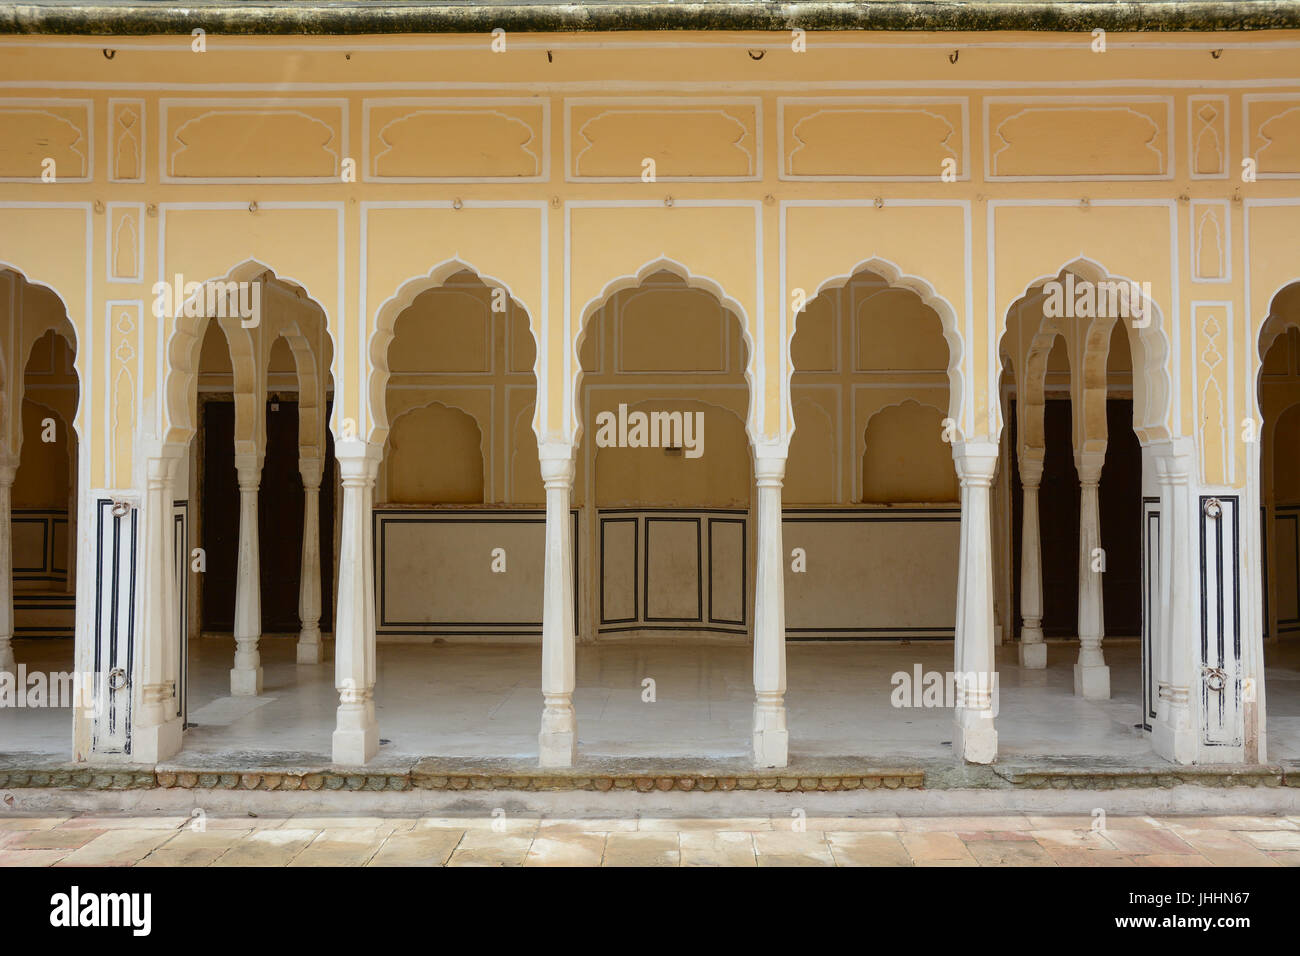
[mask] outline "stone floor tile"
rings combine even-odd
[[[552,836],[559,833],[608,832],[633,832],[637,830],[639,822],[633,815],[623,817],[605,817],[543,818],[538,829],[538,836]]]
[[[66,849],[70,851],[81,847],[108,831],[87,829],[68,830],[60,828],[45,830],[21,831],[12,834],[12,838],[4,848],[9,849]]]
[[[674,832],[635,832],[613,831],[608,833],[604,852],[603,865],[609,867],[672,867],[679,866],[681,861],[678,834]]]
[[[59,864],[70,866],[127,866],[132,865],[176,835],[174,830],[151,828],[132,829],[119,828],[100,833],[92,840],[65,856]]]
[[[70,830],[83,829],[102,831],[117,829],[141,829],[177,830],[183,825],[191,822],[193,818],[189,815],[170,815],[166,816],[105,814],[95,815],[88,814],[71,818],[60,825],[60,829]]]
[[[1112,829],[1108,827],[1100,832],[1117,850],[1132,855],[1182,853],[1192,853],[1196,852],[1177,834],[1167,830],[1136,830]]]
[[[213,866],[224,867],[261,866],[286,866],[315,839],[318,831],[285,827],[281,826],[266,830],[257,830],[241,838],[225,853],[214,862]]]
[[[916,865],[932,865],[942,861],[965,862],[974,862],[973,858],[963,842],[952,833],[930,832],[904,832],[898,836]]]
[[[525,866],[600,866],[603,859],[607,834],[603,832],[575,832],[577,833],[540,834],[534,839],[525,861]]]
[[[0,867],[46,867],[51,866],[63,859],[73,851],[65,849],[44,849],[16,850],[0,849]]]
[[[1300,850],[1300,831],[1274,830],[1263,830],[1259,831],[1241,831],[1243,837],[1252,844],[1264,850]]]
[[[1150,867],[1207,867],[1213,865],[1210,860],[1198,854],[1176,853],[1178,854],[1153,854],[1133,855],[1132,859],[1135,866]]]
[[[1026,831],[1032,829],[1029,818],[1021,814],[973,816],[902,817],[903,830],[911,832],[924,832],[935,831],[944,832],[967,831]]]
[[[1194,850],[1217,866],[1277,866],[1278,862],[1246,840],[1240,834],[1225,830],[1219,830],[1182,828],[1177,831],[1179,836]]]
[[[532,831],[522,835],[505,832],[496,832],[488,828],[472,828],[465,830],[462,838],[448,861],[449,866],[522,866],[534,839]]]
[[[805,821],[808,830],[844,832],[856,831],[861,832],[897,832],[905,829],[900,818],[892,814],[876,814],[856,816],[819,816],[810,814]]]
[[[367,865],[374,867],[383,866],[397,866],[408,867],[445,865],[462,838],[464,831],[439,828],[430,828],[418,831],[412,830],[397,831],[390,835],[376,854],[372,857]]]
[[[754,832],[753,837],[758,866],[805,866],[814,865],[833,866],[835,861],[823,832],[809,830],[802,832]]]
[[[1046,845],[1045,850],[1060,866],[1077,867],[1130,867],[1134,865],[1133,858],[1114,850],[1092,849],[1054,845]]]
[[[834,861],[841,866],[913,866],[913,861],[896,832],[847,831],[828,831],[826,836]]]
[[[981,866],[1058,866],[1057,862],[1043,847],[1033,840],[1004,841],[1000,840],[988,841],[981,840],[967,843],[967,849]]]
[[[168,844],[154,851],[134,865],[141,867],[205,867],[213,865],[226,851],[225,847],[213,847],[191,846],[183,848],[173,848]]]
[[[679,846],[682,866],[757,866],[752,831],[732,832],[716,832],[697,830],[679,832]]]
[[[770,831],[782,825],[769,817],[732,818],[724,817],[692,818],[680,817],[639,817],[638,829],[642,831],[671,831],[675,832],[708,831],[726,831],[730,832],[753,831]]]
[[[1279,865],[1291,867],[1300,866],[1300,850],[1271,850],[1266,852],[1270,858],[1276,861]]]
[[[387,826],[370,828],[355,828],[351,827],[325,829],[299,854],[288,864],[292,867],[311,866],[363,866],[376,854],[391,831]]]
[[[1102,850],[1115,850],[1114,846],[1103,832],[1087,829],[1036,829],[1031,832],[1035,840],[1045,847],[1055,846]]]
[[[22,815],[18,816],[0,815],[0,831],[13,830],[38,830],[51,829],[58,826],[71,819],[71,815],[50,816]]]

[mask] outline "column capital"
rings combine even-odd
[[[262,456],[255,454],[235,454],[235,465],[238,475],[238,482],[241,490],[256,490],[260,482],[260,475],[262,467]]]
[[[1081,484],[1087,485],[1098,484],[1105,461],[1106,451],[1104,442],[1099,449],[1093,447],[1086,450],[1076,450],[1074,454],[1076,468]]]
[[[568,488],[572,486],[576,469],[574,453],[575,449],[571,444],[562,442],[545,442],[539,445],[539,463],[544,485],[549,488],[555,486]]]
[[[1045,448],[1024,448],[1019,452],[1017,461],[1019,477],[1024,488],[1038,488],[1041,484],[1044,467]]]
[[[967,440],[953,443],[952,450],[954,462],[958,476],[962,484],[989,485],[996,470],[999,448],[998,444],[990,440]]]
[[[321,483],[323,474],[323,459],[319,457],[299,457],[299,470],[305,489],[318,489]]]
[[[336,442],[335,455],[344,483],[353,485],[373,482],[377,476],[379,464],[382,457],[382,448],[377,444],[358,439],[347,439]]]
[[[787,453],[784,447],[757,445],[753,445],[755,479],[759,486],[767,486],[774,485],[778,487],[782,484],[787,466]]]

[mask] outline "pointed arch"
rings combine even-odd
[[[812,301],[825,292],[845,288],[858,274],[869,273],[881,277],[889,288],[904,289],[916,295],[922,303],[938,316],[948,349],[949,408],[946,415],[958,424],[959,436],[965,433],[963,414],[973,403],[967,400],[965,378],[962,371],[964,348],[958,325],[956,310],[927,280],[907,273],[895,263],[877,255],[860,261],[849,272],[824,279],[807,301]],[[795,312],[789,331],[782,343],[783,373],[781,387],[784,427],[783,441],[787,444],[795,428],[791,396],[794,369],[792,357],[792,346],[802,312]]]
[[[750,330],[749,316],[741,303],[727,293],[721,284],[711,277],[694,273],[685,265],[665,254],[645,263],[633,273],[617,277],[609,282],[578,311],[578,333],[566,344],[565,369],[567,416],[572,442],[576,447],[581,441],[584,426],[577,409],[584,373],[579,357],[594,315],[609,304],[619,292],[637,288],[655,273],[666,272],[679,278],[689,289],[699,289],[709,293],[738,321],[746,351],[745,376],[749,398],[749,406],[745,421],[746,432],[752,445],[761,432],[762,410],[762,394],[755,387],[756,380],[761,380],[756,346]]]
[[[461,272],[469,272],[490,289],[503,288],[514,306],[524,312],[528,319],[527,325],[535,347],[533,373],[537,391],[537,406],[540,411],[545,403],[541,364],[544,352],[532,320],[534,313],[504,280],[489,274],[456,255],[432,267],[428,273],[407,279],[376,311],[375,324],[368,341],[367,351],[370,361],[370,372],[362,397],[362,417],[368,420],[368,428],[361,429],[371,442],[382,445],[391,429],[386,406],[386,391],[391,372],[388,356],[397,320],[423,292],[444,286],[451,277]],[[534,423],[544,421],[539,412]]]

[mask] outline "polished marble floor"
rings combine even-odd
[[[740,757],[748,753],[752,694],[750,649],[738,645],[624,642],[578,647],[576,700],[581,754],[606,757]],[[380,644],[376,704],[384,757],[433,755],[535,759],[541,703],[539,649],[535,644]],[[894,707],[894,674],[952,670],[951,643],[799,643],[788,647],[788,699],[792,757],[857,756],[891,760],[928,759],[951,754],[951,711],[942,707]],[[257,698],[230,698],[228,680],[234,642],[226,636],[191,640],[190,723],[184,756],[244,752],[266,761],[328,761],[337,699],[332,665],[296,665],[293,638],[266,636],[261,643],[265,691]],[[1137,643],[1117,641],[1106,646],[1114,696],[1109,701],[1085,701],[1072,695],[1073,647],[1051,644],[1046,671],[1025,671],[1017,665],[1014,644],[998,648],[1000,760],[1054,756],[1130,758],[1135,764],[1155,759],[1138,729],[1140,669]],[[1300,759],[1300,640],[1269,647],[1267,681],[1271,760]],[[0,709],[0,752],[70,756],[70,721],[67,709]],[[15,640],[16,657],[31,669],[70,670],[72,650],[69,640]],[[644,683],[653,680],[652,702]]]

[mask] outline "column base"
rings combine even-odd
[[[377,754],[379,747],[379,738],[377,722],[373,722],[362,728],[335,730],[332,736],[332,760],[334,764],[356,766],[364,765]]]
[[[753,750],[756,767],[784,767],[788,765],[788,749],[789,735],[786,719],[786,708],[783,701],[783,693],[765,694],[759,693],[753,709]]]
[[[1043,641],[1032,643],[1020,643],[1019,648],[1019,661],[1022,668],[1029,669],[1045,669],[1047,665],[1047,648]]]
[[[785,729],[770,729],[768,730],[756,730],[753,735],[753,747],[755,766],[762,768],[779,768],[788,766],[788,754],[789,732]]]
[[[263,670],[260,666],[254,669],[232,668],[230,672],[231,686],[231,696],[260,696],[263,689]]]
[[[967,719],[974,719],[970,726],[963,725],[963,716],[959,713],[954,728],[953,747],[954,755],[961,761],[977,764],[992,764],[996,758],[998,735],[991,717],[981,717],[971,713]]]
[[[145,727],[136,726],[132,730],[132,759],[136,762],[147,764],[155,764],[173,757],[182,750],[183,740],[182,720],[178,717],[174,717],[160,725]]]
[[[539,766],[563,768],[573,766],[577,756],[577,730],[557,731],[542,730],[539,734]]]
[[[296,647],[296,662],[301,665],[323,663],[328,659],[323,642],[305,643],[300,641]]]
[[[1089,699],[1107,699],[1111,698],[1110,683],[1110,668],[1106,665],[1081,665],[1077,663],[1074,666],[1074,695]]]
[[[1199,744],[1196,734],[1191,727],[1184,726],[1180,727],[1157,719],[1152,722],[1151,739],[1152,747],[1156,754],[1165,759],[1177,764],[1188,765],[1195,763]]]

